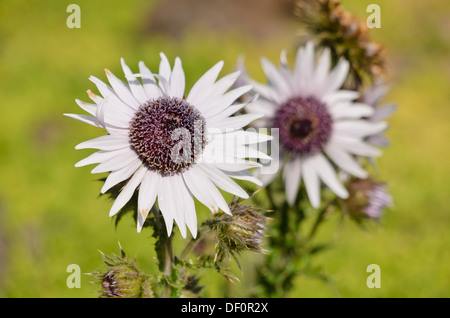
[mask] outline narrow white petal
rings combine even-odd
[[[338,167],[346,172],[359,178],[366,178],[368,175],[366,171],[357,163],[353,157],[343,150],[339,148],[335,145],[330,142],[325,148],[325,152]]]
[[[173,221],[175,216],[174,214],[175,212],[173,206],[173,200],[171,197],[171,185],[168,181],[167,177],[161,177],[158,184],[157,194],[158,198],[158,203],[159,209],[164,219],[168,236],[170,236],[172,232],[173,225]]]
[[[221,61],[216,64],[210,69],[195,83],[186,99],[186,101],[196,106],[203,97],[201,97],[205,94],[205,90],[211,89],[219,74],[223,67],[224,63],[225,62]]]
[[[90,76],[89,78],[97,87],[97,88],[104,98],[108,97],[109,103],[109,108],[113,108],[115,112],[132,117],[134,115],[135,109],[126,103],[123,102],[117,95],[115,91],[109,86],[94,76]]]
[[[329,108],[333,107],[336,103],[341,102],[350,102],[356,99],[360,96],[360,93],[356,91],[346,90],[340,90],[336,91],[333,91],[326,94],[321,97],[322,102],[324,102]]]
[[[156,200],[157,193],[157,189],[159,184],[159,174],[155,172],[148,170],[145,174],[141,183],[138,196],[138,206],[137,227],[137,231],[141,232],[144,223],[150,210],[153,206]]]
[[[210,165],[206,164],[198,165],[206,174],[213,182],[215,184],[220,188],[225,191],[233,194],[243,198],[249,198],[248,194],[237,184],[232,180],[223,172],[216,168]]]
[[[142,77],[142,81],[143,87],[148,99],[156,99],[164,95],[162,93],[152,73],[141,60],[139,63],[139,72],[148,76]]]
[[[108,79],[112,87],[123,103],[127,104],[135,110],[139,108],[139,103],[134,97],[130,90],[130,89],[127,84],[126,84],[107,69],[105,69],[105,72]]]
[[[334,119],[358,119],[364,117],[368,117],[374,114],[374,110],[372,106],[360,103],[339,103],[330,109],[329,108],[330,113]]]
[[[334,123],[334,128],[336,132],[341,135],[345,135],[357,137],[364,137],[376,134],[381,132],[385,130],[388,126],[386,122],[371,122],[363,120],[341,120],[343,121],[338,121]]]
[[[82,101],[78,99],[75,99],[76,103],[84,110],[92,115],[95,115],[96,113],[97,105],[95,104],[90,104]]]
[[[263,185],[261,180],[260,180],[250,172],[248,170],[234,171],[227,171],[225,170],[227,175],[232,178],[235,179],[248,181],[253,183],[259,186],[261,186]],[[216,167],[220,169],[220,168],[221,167],[216,165]]]
[[[260,118],[264,116],[265,115],[259,114],[246,114],[244,115],[234,116],[223,119],[221,121],[217,120],[213,121],[208,121],[208,127],[214,128],[217,129],[226,130],[239,129],[244,127],[251,123],[251,122]]]
[[[104,184],[101,190],[102,195],[103,194],[111,188],[121,182],[126,180],[131,177],[142,164],[141,160],[140,159],[136,159],[136,160],[122,168],[123,169],[116,170],[111,172],[106,179]]]
[[[311,93],[309,88],[310,88],[313,76],[314,62],[314,47],[312,41],[309,41],[304,48],[300,48],[297,53],[294,69],[294,78],[296,83],[298,83],[295,93],[299,94],[300,93],[302,94]]]
[[[337,178],[336,173],[331,165],[325,157],[320,153],[311,158],[314,163],[316,171],[325,184],[332,190],[335,194],[344,199],[348,197],[348,192],[342,184]]]
[[[263,114],[264,116],[273,117],[276,111],[277,105],[271,102],[261,99],[259,99],[254,102],[250,103],[245,106],[245,108],[248,113],[252,113]]]
[[[125,148],[130,147],[129,140],[128,136],[118,135],[105,135],[81,143],[75,146],[75,149],[85,149],[89,148],[93,149],[110,150],[116,150]]]
[[[378,149],[359,139],[336,135],[331,138],[330,142],[339,145],[343,149],[350,153],[361,156],[372,157],[376,157],[381,155],[381,151]]]
[[[144,165],[138,169],[116,198],[112,207],[110,211],[109,216],[113,216],[122,209],[125,205],[131,198],[133,195],[135,190],[140,183],[147,169]]]
[[[327,87],[324,91],[325,94],[331,92],[335,91],[342,87],[347,77],[349,70],[349,62],[344,59],[340,59],[338,63],[335,68],[331,71],[325,83],[324,87]]]
[[[315,168],[312,158],[308,157],[309,158],[304,158],[302,166],[302,174],[307,193],[311,204],[315,208],[319,208],[321,200],[320,189],[320,181]]]
[[[180,184],[180,192],[181,198],[180,200],[181,204],[180,208],[184,214],[184,221],[191,233],[193,238],[197,238],[197,217],[194,200],[192,194],[188,190],[184,182]]]
[[[143,104],[148,100],[148,98],[143,87],[131,70],[126,64],[123,58],[121,58],[121,62],[125,77],[127,78],[128,84],[133,95],[137,102],[142,105]]]
[[[233,103],[240,97],[252,89],[252,85],[245,85],[230,91],[211,102],[208,109],[203,111],[204,117],[207,119],[223,111],[227,108]]]
[[[331,59],[330,50],[329,48],[325,48],[323,52],[321,54],[318,61],[317,66],[314,72],[314,86],[318,88],[317,89],[316,92],[320,94],[317,95],[320,96],[322,92],[321,87],[324,83],[325,82],[329,72],[331,64]]]
[[[99,122],[96,117],[88,115],[70,114],[65,113],[64,116],[75,119],[82,122],[89,124],[93,126],[103,128],[101,124]]]
[[[182,98],[184,97],[185,85],[185,76],[180,58],[176,57],[173,71],[171,75],[169,84],[170,86],[171,93],[172,93],[174,97]]]
[[[292,94],[292,93],[286,79],[274,65],[270,61],[265,58],[261,58],[261,62],[264,73],[265,73],[270,85],[274,87],[279,93],[283,99],[288,99]]]
[[[99,163],[108,159],[122,152],[120,150],[118,151],[98,151],[83,159],[75,164],[75,167],[80,167],[88,165],[93,164]]]
[[[171,75],[171,67],[169,62],[165,54],[161,52],[160,54],[161,60],[159,68],[159,75],[165,78],[167,82],[169,82]]]
[[[186,236],[186,228],[182,211],[180,211],[179,184],[179,180],[177,175],[172,176],[161,176],[160,188],[158,190],[158,202],[160,210],[163,215],[166,225],[168,235],[170,235],[172,231],[173,223],[174,219],[180,230],[181,235],[184,237]]]
[[[228,205],[220,192],[204,172],[196,165],[190,168],[183,173],[183,178],[189,190],[194,196],[199,201],[207,207],[209,208],[212,213],[217,213],[219,208],[227,214],[231,214],[231,212]]]
[[[118,170],[123,168],[133,163],[138,159],[138,155],[134,151],[130,149],[122,149],[120,153],[113,157],[105,161],[104,161],[93,169],[92,169],[91,173],[101,173],[105,172]]]
[[[293,205],[297,196],[301,181],[301,165],[302,165],[300,157],[296,157],[286,163],[283,172],[283,177],[285,184],[286,199],[290,205]]]

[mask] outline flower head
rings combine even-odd
[[[137,230],[141,230],[149,212],[156,202],[164,218],[168,234],[172,233],[173,221],[177,224],[183,237],[186,237],[186,225],[195,238],[197,231],[197,219],[193,196],[215,213],[220,209],[229,214],[230,210],[218,188],[244,198],[249,196],[232,178],[261,183],[247,170],[259,165],[253,161],[246,160],[249,153],[248,138],[235,138],[250,135],[240,129],[261,115],[232,116],[247,104],[233,104],[241,95],[252,89],[249,85],[229,90],[238,77],[239,71],[216,81],[224,62],[217,63],[199,79],[185,98],[185,77],[181,61],[177,56],[172,69],[166,56],[162,52],[158,75],[152,73],[143,62],[139,62],[139,73],[133,73],[122,58],[121,63],[127,82],[123,82],[109,71],[105,70],[110,86],[95,77],[90,76],[103,98],[88,90],[88,94],[95,104],[89,104],[76,99],[77,104],[91,115],[65,115],[106,130],[106,135],[78,144],[75,149],[94,148],[100,150],[77,163],[77,167],[98,163],[91,173],[110,172],[101,190],[102,194],[121,182],[126,182],[111,208],[110,217],[122,209],[138,188],[138,207]],[[253,151],[252,157],[257,158],[264,155]]]
[[[349,63],[342,58],[331,71],[331,58],[329,49],[324,49],[315,64],[314,48],[312,42],[308,42],[306,46],[298,50],[293,71],[287,64],[286,53],[282,52],[280,69],[263,57],[262,66],[268,81],[268,85],[259,84],[247,77],[248,82],[253,84],[255,92],[259,94],[260,99],[246,108],[249,113],[263,113],[267,116],[257,121],[259,126],[279,128],[280,155],[285,161],[283,175],[287,200],[290,204],[294,204],[302,180],[303,180],[309,199],[313,207],[318,207],[321,201],[320,190],[320,180],[324,183],[337,195],[342,198],[348,198],[348,191],[341,183],[330,160],[341,170],[351,175],[361,178],[366,178],[368,174],[362,167],[355,156],[364,157],[380,156],[380,151],[367,143],[363,138],[380,132],[386,128],[386,122],[370,122],[366,118],[374,114],[374,109],[369,105],[354,102],[359,96],[359,92],[341,89],[349,71]],[[262,175],[268,183],[272,180]]]

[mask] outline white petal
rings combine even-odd
[[[147,169],[144,165],[140,168],[139,168],[130,180],[125,186],[119,194],[115,200],[113,205],[110,211],[109,216],[113,216],[124,207],[126,203],[130,200],[133,195],[135,190],[140,183]]]
[[[144,62],[140,61],[139,64],[139,72],[143,74],[148,76],[142,76],[142,81],[143,87],[148,98],[149,99],[156,99],[164,95],[162,93],[153,75],[149,69],[145,66]]]
[[[304,182],[309,199],[311,204],[314,208],[319,208],[321,199],[320,190],[320,181],[314,166],[314,163],[311,157],[307,157],[309,158],[304,158],[302,166],[302,173]]]
[[[181,60],[177,57],[175,60],[173,71],[171,75],[169,84],[170,86],[171,93],[172,93],[174,97],[182,98],[184,97],[185,85],[185,77],[184,72],[182,66]]]
[[[159,68],[159,75],[163,77],[169,82],[171,75],[171,67],[169,62],[165,54],[161,52],[160,54],[161,60]]]
[[[83,159],[75,164],[75,167],[80,167],[88,165],[93,164],[99,163],[113,157],[114,156],[122,152],[123,151],[117,150],[119,151],[98,151]]]
[[[326,94],[337,90],[342,87],[347,77],[349,70],[349,62],[341,58],[335,68],[331,71],[325,83],[324,88],[325,86],[324,94]]]
[[[81,143],[75,146],[75,149],[85,149],[89,148],[93,149],[110,150],[116,150],[125,148],[130,147],[129,140],[128,136],[116,135],[105,135]]]
[[[270,61],[265,58],[261,58],[261,62],[264,73],[265,73],[270,85],[276,89],[279,93],[283,99],[288,99],[292,94],[292,93],[286,79],[274,65]]]
[[[265,115],[259,114],[246,114],[244,115],[234,116],[223,119],[221,121],[217,120],[213,121],[208,121],[207,123],[208,127],[216,129],[226,130],[239,129],[244,127],[251,123],[251,122],[260,118],[264,116]]]
[[[207,176],[198,166],[199,165],[194,165],[183,173],[183,178],[190,192],[203,204],[210,209],[211,213],[217,213],[219,208],[223,210],[226,214],[232,214],[228,206],[221,193]]]
[[[261,180],[260,180],[250,172],[247,170],[242,170],[240,171],[226,171],[226,174],[230,177],[234,179],[243,180],[251,182],[257,185],[257,186],[261,186],[263,185]],[[220,166],[215,165],[217,166],[220,170]]]
[[[360,103],[338,103],[333,107],[329,110],[331,115],[335,119],[345,119],[343,118],[352,119],[358,119],[363,117],[367,117],[371,116],[374,112],[374,110],[372,106]]]
[[[141,232],[143,225],[150,210],[153,206],[156,200],[157,193],[157,189],[159,184],[159,174],[155,172],[148,170],[145,174],[141,183],[138,196],[138,206],[137,227],[137,231]]]
[[[326,153],[337,166],[348,173],[353,175],[359,178],[365,178],[369,175],[367,173],[348,153],[331,143],[329,143],[325,148]]]
[[[159,207],[166,223],[166,227],[168,235],[170,235],[172,231],[173,224],[173,220],[175,220],[180,230],[182,237],[185,238],[186,236],[186,227],[184,219],[182,198],[180,196],[180,182],[184,182],[183,181],[180,176],[175,175],[171,176],[161,176],[160,189],[158,189],[158,201]]]
[[[75,99],[76,103],[84,110],[92,115],[94,115],[96,114],[96,110],[97,106],[96,104],[92,104],[86,103],[78,99]]]
[[[190,103],[197,106],[203,97],[206,91],[210,90],[217,78],[219,74],[223,67],[224,63],[225,62],[221,61],[216,64],[209,70],[195,83],[190,92],[186,100]]]
[[[337,91],[333,91],[329,93],[322,96],[321,98],[322,102],[326,103],[330,108],[334,106],[336,103],[341,102],[350,102],[356,99],[360,96],[359,92],[355,91],[347,90],[339,90]]]
[[[130,89],[127,84],[126,84],[107,69],[105,69],[105,72],[108,79],[112,87],[123,103],[130,106],[131,108],[135,110],[139,108],[139,103],[134,97],[130,90]]]
[[[202,112],[205,118],[207,119],[223,111],[227,108],[241,96],[252,89],[252,85],[245,85],[247,86],[242,86],[231,91],[217,98],[216,100],[212,101],[208,108]]]
[[[295,202],[301,181],[301,165],[302,165],[300,157],[296,157],[286,163],[283,172],[283,177],[285,184],[286,199],[290,205],[293,205]]]
[[[184,182],[180,184],[181,205],[180,208],[184,214],[184,221],[191,233],[193,238],[196,238],[197,234],[197,217],[196,213],[194,200],[191,194],[188,190]]]
[[[254,102],[250,103],[245,106],[245,108],[248,113],[252,113],[263,114],[264,116],[273,117],[275,113],[277,105],[268,101],[261,99],[259,99]]]
[[[314,162],[314,164],[316,171],[319,176],[323,181],[335,194],[344,199],[348,197],[348,192],[338,179],[336,173],[331,165],[325,157],[320,153],[318,153],[310,160]]]
[[[216,168],[210,165],[206,164],[201,164],[197,166],[199,166],[203,172],[205,172],[208,177],[220,188],[227,192],[231,193],[240,197],[244,198],[244,199],[249,197],[247,193],[237,184],[232,180],[223,172]]]
[[[102,195],[103,194],[111,188],[121,182],[126,180],[133,175],[136,171],[142,164],[141,160],[140,159],[136,159],[135,161],[127,165],[121,169],[117,170],[111,172],[106,179],[104,184],[101,190]]]
[[[322,91],[322,87],[324,84],[328,75],[329,69],[330,71],[331,61],[330,50],[329,48],[325,48],[323,52],[321,54],[318,61],[317,66],[314,72],[314,85],[316,88],[317,96],[321,96]]]
[[[119,98],[114,90],[109,86],[94,76],[90,76],[89,78],[97,87],[97,88],[104,98],[108,97],[109,103],[109,107],[114,109],[115,112],[131,117],[134,115],[135,109],[126,103],[125,103]],[[121,80],[116,79],[119,81]]]
[[[381,132],[385,130],[388,126],[386,122],[371,122],[363,120],[341,120],[343,121],[338,121],[334,123],[334,131],[340,135],[344,135],[356,137],[364,137],[376,134]]]
[[[148,100],[148,98],[143,87],[131,70],[126,64],[123,58],[121,58],[121,62],[124,73],[126,78],[127,78],[128,84],[133,95],[137,102],[142,105],[143,104]]]
[[[93,169],[92,169],[91,173],[101,173],[105,172],[118,170],[123,168],[133,163],[138,159],[138,155],[134,151],[130,149],[123,149],[120,153],[113,157],[105,161],[104,161]]]
[[[372,157],[376,157],[381,155],[381,151],[374,147],[359,139],[358,139],[336,135],[331,138],[330,142],[338,145],[344,150],[350,153],[361,156]]]
[[[311,93],[309,89],[313,77],[314,61],[314,47],[312,41],[309,41],[304,48],[299,48],[297,53],[296,58],[294,69],[294,79],[297,84],[298,82],[295,93],[302,94]]]
[[[82,122],[98,127],[103,128],[101,124],[99,122],[96,117],[88,115],[70,114],[65,113],[64,116],[75,119]]]

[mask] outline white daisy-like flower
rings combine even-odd
[[[98,163],[91,173],[110,172],[101,190],[102,194],[120,182],[127,181],[111,207],[110,217],[120,211],[138,188],[138,208],[137,229],[139,233],[150,210],[156,203],[164,219],[169,236],[175,221],[183,237],[186,237],[186,226],[195,238],[197,233],[197,220],[194,197],[209,208],[213,214],[220,209],[231,215],[230,209],[218,188],[242,198],[248,198],[247,193],[231,178],[260,183],[247,169],[259,166],[254,162],[245,158],[267,157],[262,153],[250,149],[249,145],[260,135],[239,130],[262,115],[251,114],[232,116],[247,104],[233,104],[239,97],[251,90],[251,85],[229,90],[238,77],[240,72],[232,73],[216,81],[223,66],[223,61],[216,64],[194,84],[187,97],[185,97],[185,76],[180,58],[176,58],[172,69],[166,56],[162,52],[158,74],[153,74],[143,62],[139,62],[139,73],[133,73],[122,58],[121,63],[127,82],[123,82],[109,71],[105,70],[110,86],[95,77],[90,76],[103,98],[88,90],[88,94],[95,104],[90,104],[76,99],[77,104],[91,115],[64,114],[70,117],[92,125],[106,129],[108,134],[79,144],[76,149],[92,148],[100,150],[77,163],[76,167]],[[227,160],[217,160],[219,154]]]
[[[321,181],[341,198],[348,198],[348,192],[339,179],[334,165],[342,171],[359,178],[365,178],[369,175],[362,167],[355,156],[369,157],[380,156],[380,151],[366,142],[363,138],[379,133],[387,127],[386,122],[370,122],[367,118],[374,114],[374,108],[368,105],[354,102],[359,96],[359,92],[341,89],[349,71],[349,63],[342,58],[332,70],[330,52],[327,48],[321,53],[316,64],[313,42],[308,42],[306,46],[298,49],[293,70],[288,67],[285,50],[281,55],[279,69],[265,58],[261,59],[262,67],[268,81],[268,85],[260,84],[246,76],[246,80],[254,86],[254,91],[260,95],[259,99],[245,108],[250,113],[262,113],[266,116],[255,123],[260,127],[271,127],[279,129],[280,159],[285,162],[282,175],[284,180],[287,203],[294,204],[302,179],[309,199],[313,207],[319,207],[321,200]],[[262,176],[268,184],[276,174]]]

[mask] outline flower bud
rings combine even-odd
[[[352,179],[349,183],[348,187],[349,193],[349,198],[344,201],[344,205],[350,216],[358,220],[369,219],[378,220],[382,215],[385,208],[389,207],[392,203],[392,199],[386,188],[386,184],[378,182],[368,179],[364,180],[358,179]]]
[[[101,286],[101,298],[139,298],[143,297],[147,298],[151,298],[153,295],[149,280],[149,276],[141,272],[138,268],[135,262],[127,258],[123,253],[121,257],[114,254],[112,255],[107,255],[103,254],[103,260],[107,267],[107,272],[98,272],[94,274]]]

